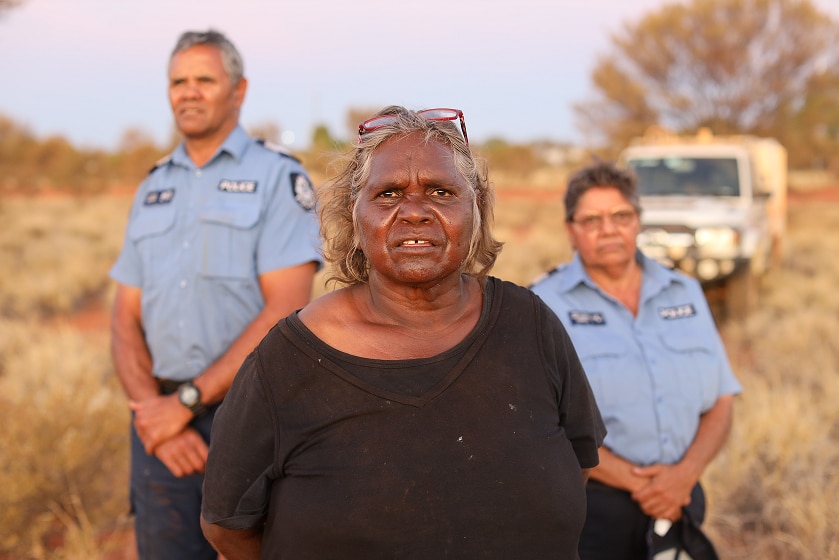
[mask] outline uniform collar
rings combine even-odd
[[[237,125],[223,142],[208,163],[212,162],[223,152],[227,153],[237,160],[241,160],[247,149],[250,141],[250,137],[239,124]],[[186,151],[184,143],[182,141],[171,155],[171,163],[185,167],[194,168],[195,166]]]
[[[638,250],[636,256],[643,268],[643,276],[641,294],[641,300],[642,302],[654,296],[672,284],[684,284],[685,278],[682,273],[677,272],[659,264],[655,261],[642,253]]]
[[[596,289],[596,287],[586,271],[580,258],[578,252],[575,251],[571,260],[566,266],[564,272],[561,277],[559,289],[563,292],[568,292],[575,288],[578,284],[585,284]]]
[[[643,271],[642,290],[642,300],[648,294],[652,295],[659,292],[673,282],[682,283],[683,279],[680,274],[660,265],[637,249],[635,257],[641,266]],[[561,277],[559,289],[563,292],[569,292],[579,285],[583,284],[597,291],[597,286],[589,276],[577,252],[575,250],[572,260],[567,264]]]

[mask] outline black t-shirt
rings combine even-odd
[[[271,559],[486,558],[576,558],[578,538],[585,518],[585,494],[581,469],[595,466],[605,430],[580,363],[560,321],[538,298],[519,286],[491,278],[487,284],[482,315],[473,332],[457,346],[433,358],[392,361],[356,358],[327,346],[311,333],[294,314],[277,325],[245,361],[215,419],[204,485],[203,517],[231,530],[264,526],[262,557]]]

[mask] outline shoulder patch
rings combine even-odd
[[[265,140],[257,137],[256,141],[257,143],[270,151],[274,152],[282,156],[287,157],[296,161],[300,164],[300,159],[293,155],[285,146],[271,142]]]
[[[292,194],[299,205],[306,211],[311,211],[315,208],[316,202],[316,195],[311,182],[305,173],[296,173],[294,172],[290,174],[290,181],[292,190]]]

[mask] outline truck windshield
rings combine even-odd
[[[628,160],[628,165],[637,173],[639,194],[649,196],[740,196],[737,160],[733,158],[666,157],[664,158],[637,158]]]

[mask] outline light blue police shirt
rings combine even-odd
[[[170,157],[153,170],[139,188],[130,213],[123,248],[109,275],[116,281],[142,289],[142,321],[153,362],[154,377],[182,380],[193,378],[223,354],[265,305],[258,280],[260,274],[321,259],[319,229],[314,209],[314,192],[305,170],[294,158],[269,149],[237,127],[226,139],[212,159],[202,167],[196,167],[181,144]]]
[[[643,268],[643,280],[637,317],[614,298],[599,289],[587,274],[577,253],[570,263],[561,265],[536,281],[531,288],[556,313],[567,329],[588,377],[607,430],[604,445],[618,455],[640,465],[673,464],[681,459],[696,435],[701,414],[709,410],[720,396],[741,393],[741,388],[731,369],[726,353],[701,288],[696,280],[666,268],[638,252],[637,257]]]

